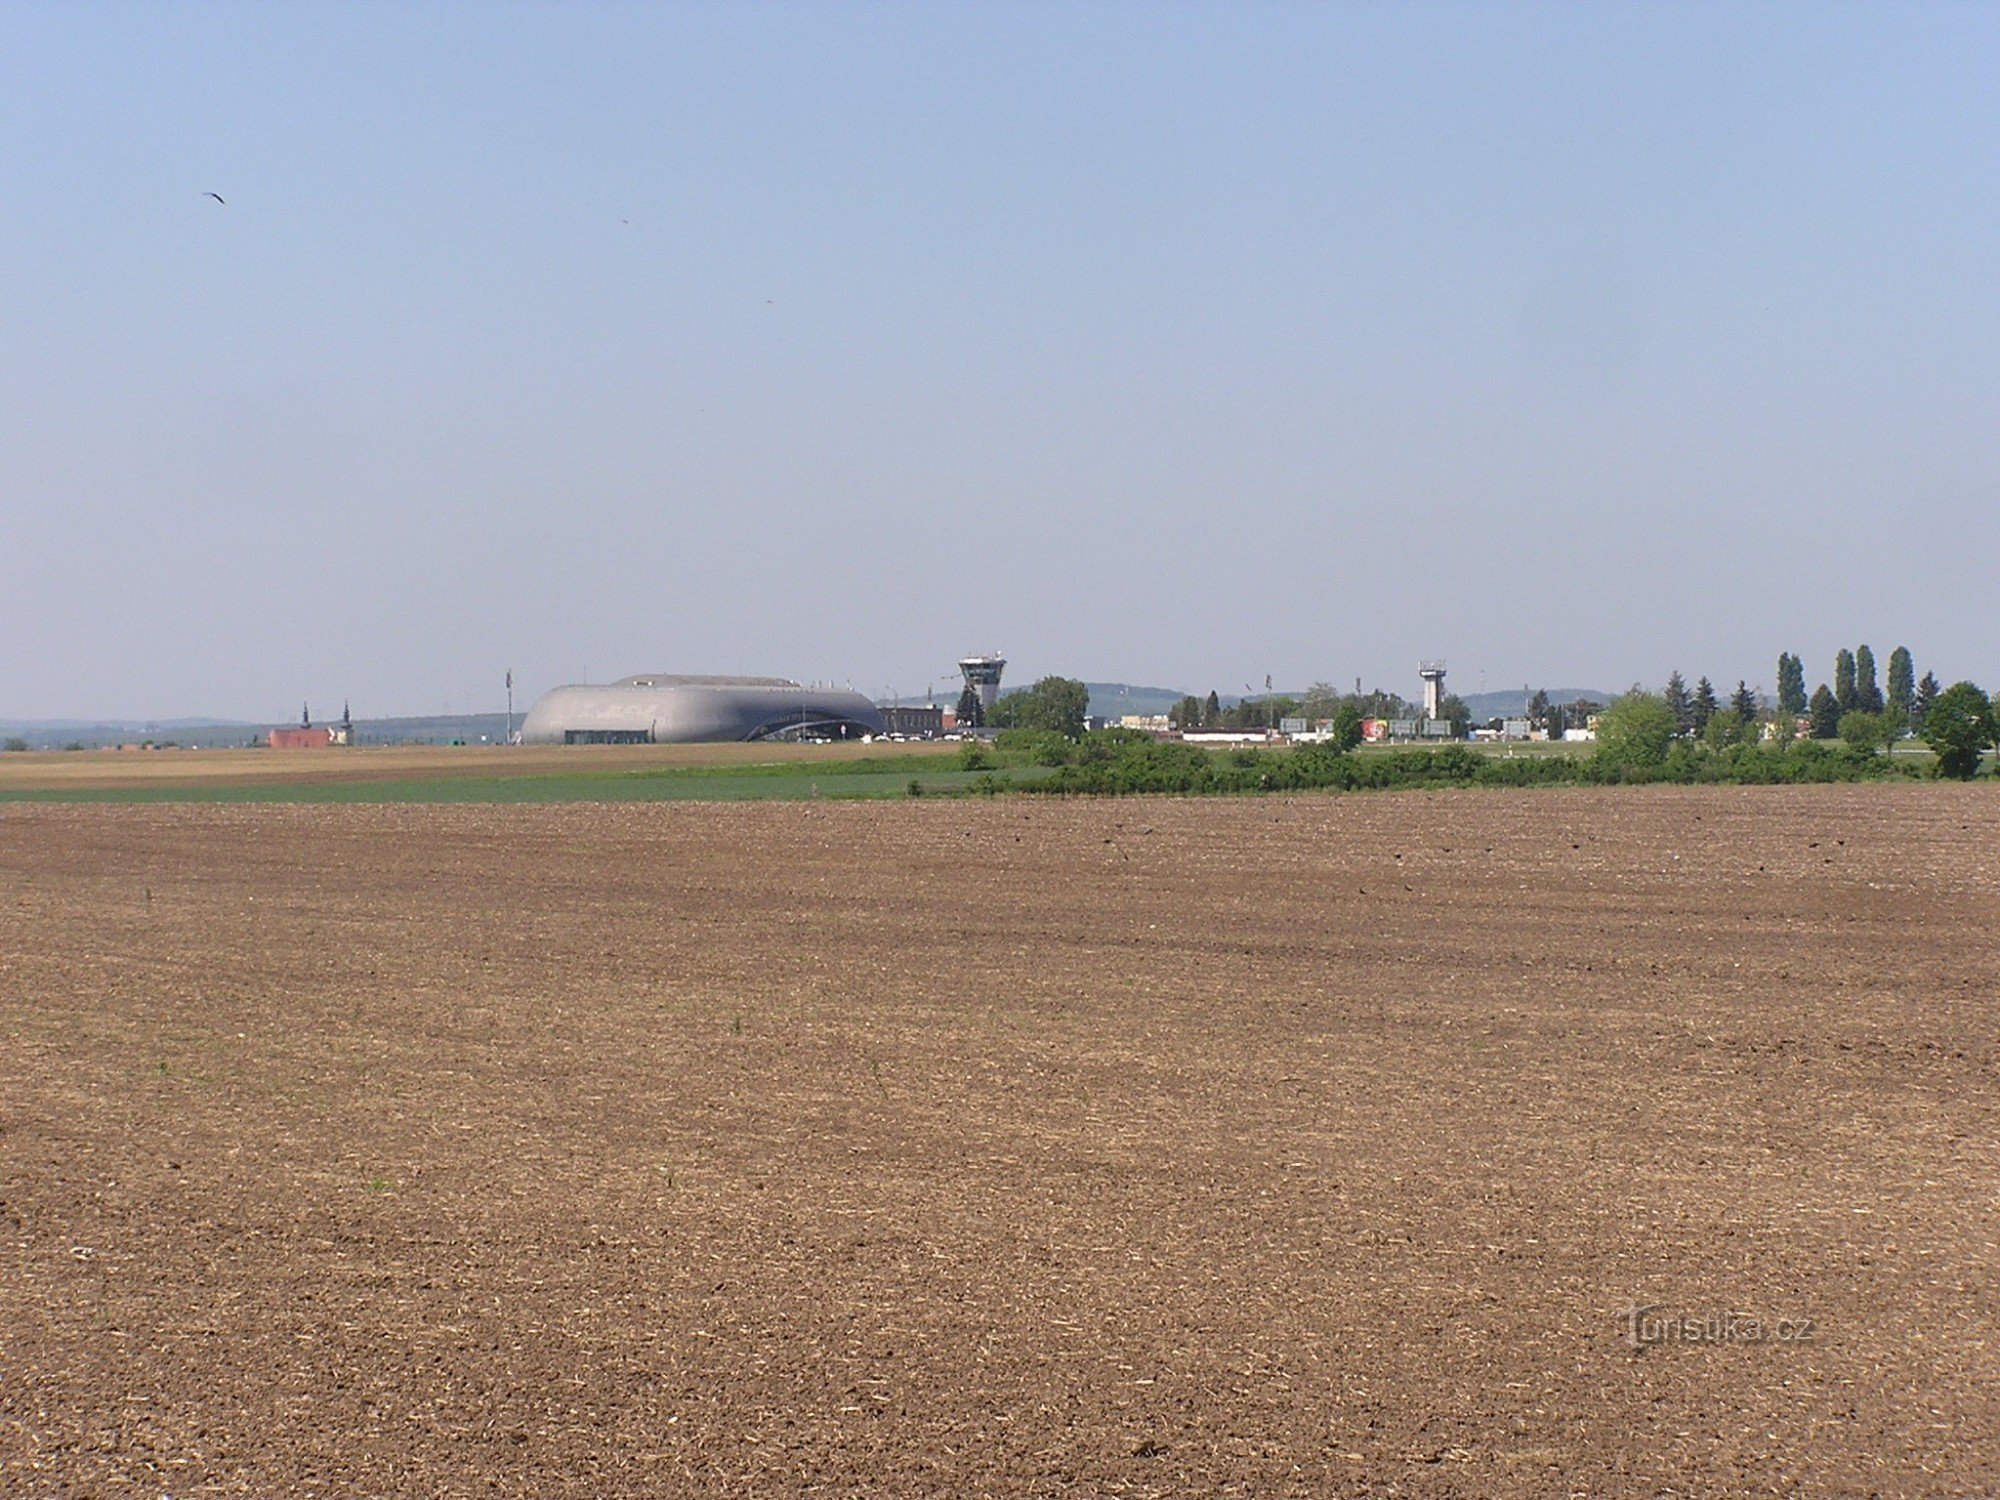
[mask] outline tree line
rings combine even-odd
[[[1915,677],[1913,658],[1907,647],[1896,647],[1889,657],[1886,689],[1878,684],[1875,657],[1867,643],[1853,650],[1842,647],[1836,654],[1832,684],[1822,682],[1808,696],[1803,665],[1798,656],[1783,652],[1778,661],[1778,711],[1794,719],[1807,719],[1812,738],[1879,739],[1883,744],[1909,734],[1921,734],[1928,712],[1944,690],[1935,674],[1927,671],[1921,680]]]
[[[1226,705],[1213,689],[1204,698],[1190,694],[1169,710],[1168,721],[1176,729],[1251,731],[1277,728],[1285,719],[1303,719],[1315,724],[1329,722],[1338,725],[1351,717],[1356,726],[1366,719],[1422,720],[1421,708],[1397,694],[1379,688],[1363,692],[1343,692],[1324,682],[1316,682],[1301,695],[1267,692],[1260,696],[1248,694]],[[1455,734],[1463,735],[1471,720],[1470,710],[1456,694],[1446,694],[1440,701],[1439,719],[1452,723]]]
[[[1801,659],[1788,651],[1778,658],[1778,702],[1771,711],[1742,679],[1725,701],[1705,675],[1691,689],[1677,669],[1657,695],[1637,686],[1605,709],[1584,699],[1559,707],[1541,690],[1527,705],[1531,724],[1554,735],[1595,715],[1599,747],[1592,760],[1598,779],[1699,778],[1717,767],[1730,778],[1847,775],[1879,755],[1912,732],[1930,745],[1942,776],[1971,777],[2000,734],[1994,703],[1969,680],[1942,687],[1933,672],[1917,679],[1909,649],[1898,646],[1889,657],[1886,688],[1878,684],[1873,651],[1865,644],[1836,653],[1834,681],[1806,695]],[[1363,718],[1418,718],[1416,707],[1392,692],[1342,693],[1318,682],[1303,695],[1248,696],[1226,707],[1212,690],[1205,700],[1189,694],[1168,715],[1175,727],[1256,730],[1296,717],[1334,726],[1325,750],[1336,755],[1359,745]],[[1052,676],[1000,697],[984,720],[1047,765],[1073,763],[1064,747],[1085,740],[1089,695],[1082,681]],[[1806,741],[1842,741],[1850,760],[1797,762],[1745,761],[1732,752],[1764,747],[1782,756],[1804,722]],[[1135,762],[1134,740],[1117,742],[1133,781],[1174,780]],[[1441,705],[1461,736],[1469,715],[1462,701],[1451,695]],[[977,697],[969,689],[961,701],[961,722],[979,723]]]
[[[1840,741],[1856,753],[1873,756],[1912,734],[1924,740],[1936,755],[1940,775],[1966,778],[1976,773],[1982,753],[2000,737],[1993,703],[1979,686],[1966,680],[1945,688],[1929,671],[1918,681],[1908,648],[1897,647],[1890,657],[1886,689],[1878,683],[1873,651],[1866,644],[1836,653],[1833,685],[1823,683],[1807,696],[1802,662],[1795,654],[1781,653],[1778,664],[1778,700],[1773,712],[1762,713],[1757,697],[1741,681],[1725,708],[1704,676],[1691,691],[1676,670],[1658,695],[1635,687],[1598,718],[1598,756],[1607,763],[1642,769],[1664,765],[1685,744],[1696,743],[1712,751],[1759,742],[1781,745],[1802,737],[1810,741]]]

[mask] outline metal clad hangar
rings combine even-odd
[[[883,719],[868,698],[854,691],[806,687],[787,679],[771,678],[643,674],[606,685],[568,685],[550,690],[531,707],[523,721],[519,740],[525,744],[669,743],[751,741],[771,739],[852,739],[883,733]]]

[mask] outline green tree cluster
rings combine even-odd
[[[1996,725],[1993,704],[1986,693],[1970,681],[1961,681],[1938,693],[1928,707],[1923,723],[1923,737],[1937,756],[1939,775],[1962,780],[1976,774],[1982,752],[1996,742]]]
[[[1636,688],[1623,695],[1598,717],[1596,758],[1601,765],[1625,771],[1647,772],[1664,765],[1670,745],[1683,728],[1668,700]]]
[[[1667,746],[1657,763],[1621,757],[1615,737],[1612,755],[1507,757],[1483,754],[1463,744],[1356,756],[1318,745],[1279,749],[1241,748],[1223,751],[1116,731],[1097,732],[1065,747],[1051,775],[1011,785],[1028,792],[1089,795],[1143,793],[1201,794],[1309,790],[1337,791],[1448,786],[1527,786],[1648,781],[1673,783],[1780,784],[1853,781],[1916,774],[1909,766],[1843,745],[1804,741],[1714,746],[1671,738],[1664,704],[1656,698],[1638,711],[1636,727],[1649,744]],[[1626,722],[1623,699],[1600,718],[1600,726]],[[1710,726],[1727,721],[1733,711],[1721,710]]]
[[[1085,731],[1089,700],[1088,688],[1082,681],[1049,675],[1026,689],[1004,695],[996,701],[990,719],[991,726],[1005,730],[1019,730],[1059,736],[1068,740],[1080,739]]]
[[[1883,735],[1891,742],[1920,724],[1925,704],[1920,686],[1914,682],[1914,662],[1907,647],[1897,646],[1889,657],[1886,693],[1877,680],[1876,660],[1871,647],[1865,643],[1851,650],[1844,647],[1837,650],[1830,694],[1834,706],[1830,714],[1819,707],[1817,691],[1810,700],[1805,696],[1803,667],[1799,656],[1781,652],[1778,664],[1778,707],[1788,716],[1810,715],[1813,738],[1833,738],[1844,733],[1839,726],[1847,714],[1860,713],[1881,718]],[[1928,677],[1933,697],[1937,691],[1934,677]]]
[[[1225,706],[1216,691],[1211,691],[1205,700],[1191,695],[1180,700],[1168,713],[1169,722],[1178,729],[1207,729],[1245,731],[1276,728],[1287,718],[1301,718],[1316,723],[1339,719],[1343,711],[1352,711],[1356,725],[1366,718],[1417,718],[1417,711],[1403,698],[1379,689],[1363,693],[1340,693],[1325,682],[1318,682],[1301,695],[1267,692],[1261,695],[1249,694]],[[1455,708],[1462,732],[1470,717],[1463,703],[1448,694],[1442,705],[1448,718]]]
[[[1674,721],[1676,737],[1702,738],[1715,715],[1724,708],[1709,677],[1701,676],[1692,690],[1688,690],[1681,672],[1671,672],[1660,697]],[[1757,702],[1740,680],[1739,695],[1730,705],[1739,713],[1737,732],[1757,719]]]

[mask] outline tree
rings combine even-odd
[[[978,694],[971,684],[967,683],[961,693],[956,706],[956,718],[959,728],[973,728],[982,727],[984,718],[982,705]]]
[[[1858,749],[1877,750],[1891,743],[1888,715],[1857,710],[1841,716],[1838,726],[1839,738]]]
[[[1364,718],[1381,718],[1392,719],[1417,717],[1416,711],[1412,705],[1396,694],[1377,688],[1363,694],[1351,695],[1346,701],[1352,704]]]
[[[1841,712],[1838,700],[1826,684],[1822,683],[1814,691],[1808,706],[1810,721],[1810,736],[1815,739],[1831,739],[1837,736]]]
[[[1452,735],[1457,738],[1464,738],[1470,726],[1471,717],[1469,708],[1457,694],[1447,693],[1440,699],[1438,717],[1451,725]]]
[[[1857,708],[1866,714],[1880,714],[1885,706],[1884,695],[1877,683],[1876,665],[1872,649],[1865,643],[1858,647],[1855,655]]]
[[[1677,669],[1670,673],[1663,692],[1662,699],[1668,711],[1674,717],[1676,734],[1685,734],[1694,727],[1694,714],[1693,701],[1682,676]]]
[[[1219,697],[1213,688],[1207,696],[1203,710],[1202,723],[1204,727],[1215,727],[1223,717]]]
[[[1199,727],[1202,719],[1203,709],[1202,700],[1192,695],[1183,697],[1169,712],[1168,718],[1171,725],[1182,730]]]
[[[1626,769],[1644,770],[1657,767],[1665,761],[1669,745],[1679,731],[1679,724],[1664,698],[1635,689],[1622,696],[1598,717],[1596,761],[1605,765]]]
[[[1734,707],[1718,709],[1708,720],[1703,730],[1703,740],[1711,749],[1719,749],[1740,743],[1745,739],[1748,721]]]
[[[1746,727],[1755,723],[1758,717],[1759,707],[1757,696],[1749,689],[1744,681],[1740,680],[1730,700],[1730,708],[1737,716],[1741,724]]]
[[[1941,693],[1941,685],[1933,672],[1927,672],[1917,685],[1912,705],[1913,727],[1920,732],[1929,709]]]
[[[1915,692],[1913,660],[1907,647],[1899,646],[1892,651],[1888,665],[1885,710],[1901,728],[1909,727]]]
[[[1552,710],[1552,706],[1546,690],[1538,689],[1527,704],[1526,712],[1531,728],[1547,730]]]
[[[1705,731],[1707,724],[1719,708],[1717,696],[1709,679],[1704,675],[1699,679],[1691,701],[1692,730],[1698,735]]]
[[[1777,689],[1778,707],[1781,713],[1795,717],[1807,713],[1808,701],[1802,662],[1798,656],[1782,652],[1778,664]]]
[[[1304,716],[1315,721],[1331,718],[1341,704],[1341,695],[1331,684],[1321,681],[1310,684],[1299,707]]]
[[[1351,750],[1361,743],[1363,735],[1362,715],[1351,705],[1343,705],[1335,711],[1331,718],[1329,743],[1336,749],[1343,752]]]
[[[1041,679],[1024,691],[1007,696],[1013,700],[1010,727],[1055,734],[1071,740],[1081,739],[1088,713],[1089,695],[1087,686],[1080,681],[1054,676]]]
[[[1268,693],[1260,697],[1243,699],[1238,706],[1238,728],[1273,728],[1286,718],[1300,718],[1300,701],[1292,696]]]
[[[1937,755],[1939,774],[1963,780],[1976,774],[1981,752],[1995,742],[1996,732],[1993,707],[1987,695],[1972,682],[1960,681],[1936,695],[1924,718],[1922,736]]]
[[[1858,707],[1858,695],[1856,683],[1856,662],[1854,654],[1844,646],[1837,653],[1832,691],[1841,712],[1850,711]]]

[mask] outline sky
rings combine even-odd
[[[0,8],[0,717],[291,717],[303,698],[373,716],[494,710],[559,683],[661,671],[775,674],[907,696],[949,687],[961,654],[1002,651],[1014,686],[1049,673],[1204,691],[1361,680],[1416,696],[1418,658],[1445,658],[1452,689],[1657,684],[1672,670],[1771,689],[1782,649],[1826,680],[1840,645],[1905,646],[1942,678],[2000,679],[2000,8],[1987,4],[509,4],[20,4]]]

